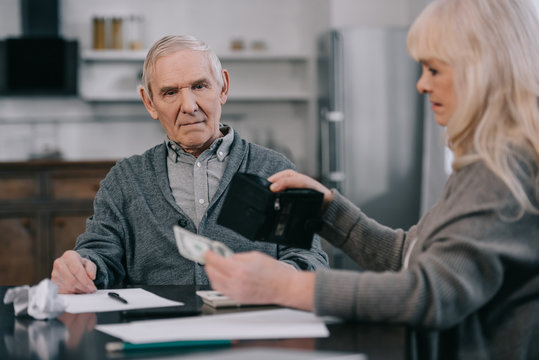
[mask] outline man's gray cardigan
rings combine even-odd
[[[87,220],[85,232],[78,237],[75,248],[78,253],[96,263],[98,270],[95,282],[97,287],[103,288],[133,284],[209,284],[203,267],[181,256],[177,249],[173,234],[173,225],[179,225],[193,232],[197,231],[192,221],[177,204],[170,189],[166,163],[166,145],[162,143],[141,154],[119,161],[102,182],[94,201],[94,214]],[[216,223],[229,184],[235,172],[249,172],[266,178],[281,170],[295,167],[292,163],[279,153],[245,141],[235,131],[227,165],[220,184],[198,228],[198,234],[223,242],[235,252],[258,250],[298,268],[311,270],[328,266],[327,256],[321,248],[319,238],[315,237],[311,251],[260,242],[253,242]]]

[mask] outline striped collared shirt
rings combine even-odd
[[[229,126],[221,125],[221,133],[225,135],[215,140],[210,147],[200,154],[198,158],[184,151],[179,145],[167,138],[165,141],[167,146],[167,167],[170,186],[175,200],[180,207],[192,220],[197,228],[208,207],[208,205],[215,193],[218,187],[226,166],[230,147],[233,141],[233,130]]]

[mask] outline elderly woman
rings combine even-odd
[[[411,27],[407,41],[409,53],[422,64],[423,72],[417,83],[418,91],[428,95],[437,124],[446,127],[447,143],[454,153],[453,171],[437,204],[414,226],[407,230],[391,229],[375,222],[335,190],[330,190],[307,176],[287,170],[270,177],[272,191],[281,191],[287,188],[311,188],[324,193],[321,236],[344,251],[367,271],[361,272],[330,270],[312,272],[296,272],[257,252],[237,254],[228,259],[206,252],[206,270],[213,287],[228,296],[244,302],[278,304],[361,321],[407,324],[414,329],[420,357],[429,358],[539,358],[539,158],[539,25],[534,6],[527,0],[438,0],[429,5]]]

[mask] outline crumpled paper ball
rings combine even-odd
[[[36,319],[42,320],[55,318],[64,312],[67,305],[63,299],[58,296],[58,286],[48,278],[43,280],[37,285],[31,287],[27,285],[17,287],[8,289],[4,297],[4,304],[13,303],[15,316],[28,315]]]

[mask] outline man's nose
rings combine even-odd
[[[180,108],[182,113],[191,114],[197,111],[198,107],[195,94],[189,89],[183,89],[180,93]]]

